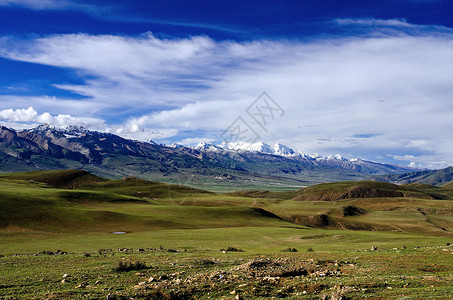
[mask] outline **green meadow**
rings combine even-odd
[[[6,174],[0,176],[0,299],[266,299],[271,298],[304,299],[389,299],[449,298],[453,293],[453,234],[453,191],[451,185],[440,187],[424,185],[396,185],[374,182],[347,182],[324,184],[293,191],[242,191],[226,193],[214,193],[194,188],[130,178],[111,180],[100,178],[83,171],[67,170]]]

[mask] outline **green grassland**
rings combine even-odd
[[[453,242],[453,191],[451,183],[441,187],[414,184],[402,185],[364,181],[323,184],[293,191],[242,191],[223,194],[187,187],[131,178],[107,180],[83,171],[68,170],[6,174],[0,176],[0,299],[76,299],[80,298],[109,299],[231,299],[305,298],[310,299],[371,298],[376,299],[403,298],[407,299],[448,298],[453,292],[453,247],[446,245]],[[142,268],[132,266],[129,270],[119,271],[117,265],[138,262]]]

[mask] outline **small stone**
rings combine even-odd
[[[235,295],[236,293],[236,291],[234,290],[230,292],[231,295]]]
[[[235,300],[241,300],[244,298],[240,295],[238,293],[235,297]]]
[[[138,284],[134,286],[134,289],[141,289],[145,287],[146,287],[146,282],[139,282]]]
[[[155,281],[155,278],[151,276],[148,280],[149,284],[150,283]]]
[[[62,277],[63,278],[65,278],[72,277],[68,274],[64,274]]]

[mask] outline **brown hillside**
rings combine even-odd
[[[368,181],[355,181],[353,182],[342,182],[322,184],[317,185],[299,190],[294,200],[299,201],[334,201],[347,199],[366,198],[376,198],[399,197],[412,197],[428,199],[433,199],[432,196],[419,190],[409,189],[405,187],[389,183]]]

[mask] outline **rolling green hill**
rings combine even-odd
[[[72,170],[63,171],[44,171],[10,174],[0,176],[0,227],[55,232],[66,232],[70,231],[83,232],[101,231],[105,232],[122,231],[137,231],[176,228],[202,228],[256,226],[270,224],[287,223],[278,217],[259,208],[234,206],[206,206],[180,205],[186,201],[212,194],[204,191],[186,187],[153,182],[132,178],[125,178],[121,180],[107,180],[92,175],[84,171]]]
[[[453,228],[453,191],[447,186],[442,188],[421,184],[397,185],[383,182],[363,181],[342,182],[316,185],[296,191],[281,192],[245,191],[226,194],[218,194],[188,187],[173,185],[133,178],[110,180],[101,178],[81,170],[64,170],[17,173],[0,176],[0,225],[3,229],[12,228],[52,232],[92,232],[141,231],[176,228],[209,228],[300,225],[315,228],[391,231],[422,233],[436,235],[448,235]]]

